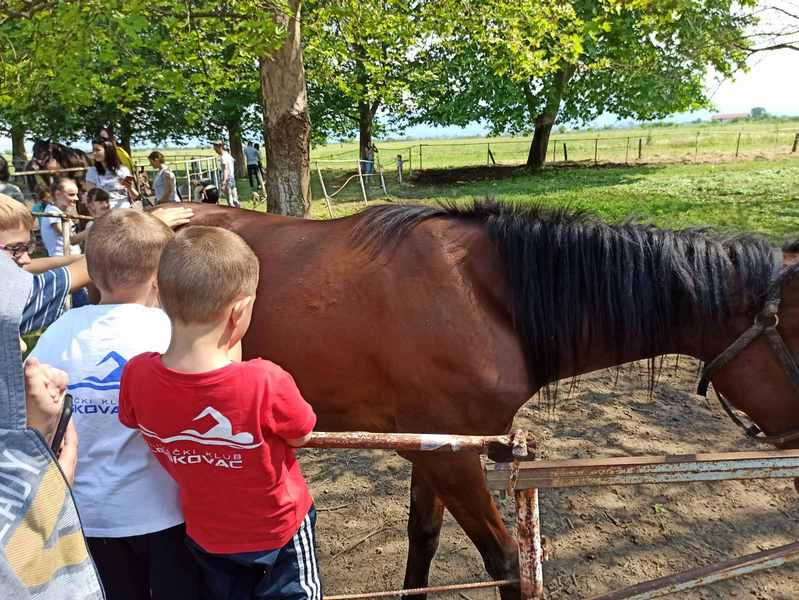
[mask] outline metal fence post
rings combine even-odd
[[[797,151],[797,147],[799,146],[799,133],[796,133],[794,139],[792,148],[791,152],[794,153]]]
[[[194,201],[193,200],[192,188],[191,181],[191,173],[188,159],[185,162],[185,167],[187,182],[187,193],[189,201],[190,202]]]
[[[695,151],[695,163],[698,159],[698,152],[699,140],[700,132],[696,132]]]
[[[626,139],[625,162],[625,164],[628,164],[629,146],[630,142],[630,138],[628,136]]]
[[[524,600],[536,600],[544,598],[543,566],[543,552],[541,540],[540,519],[538,495],[538,489],[532,489],[516,490],[514,494],[515,498],[517,515],[517,530],[521,595]]]
[[[740,143],[741,139],[741,133],[739,130],[737,137],[735,156],[737,158],[739,154]],[[799,138],[799,134],[797,134],[798,139]]]
[[[567,146],[566,142],[563,142],[563,148],[564,162],[568,162]]]
[[[594,161],[595,165],[597,164],[598,150],[598,138],[595,139],[595,144]]]
[[[419,144],[419,151],[420,155],[419,160],[419,168],[420,172],[423,168],[423,164],[422,153],[423,144]]]
[[[638,146],[638,160],[640,161],[642,158],[642,138],[639,137]]]

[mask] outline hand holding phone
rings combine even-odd
[[[61,446],[73,411],[73,399],[71,395],[67,393],[64,397],[62,410],[56,430],[52,440],[51,447],[52,451],[58,456],[60,453]]]

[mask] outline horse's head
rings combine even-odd
[[[32,152],[33,160],[41,166],[46,165],[52,157],[52,144],[50,139],[46,140],[38,139],[34,141]]]
[[[730,322],[728,332],[706,341],[708,362],[704,369],[699,392],[704,393],[710,380],[723,401],[746,413],[755,425],[750,425],[741,418],[739,423],[750,437],[756,437],[766,443],[782,448],[799,448],[799,254],[795,246],[784,254],[783,267],[772,283],[769,293],[760,306],[743,311]],[[733,421],[739,417],[732,412]]]

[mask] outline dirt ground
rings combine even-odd
[[[799,498],[790,480],[756,481],[545,490],[541,495],[542,527],[553,556],[543,565],[548,599],[581,598],[645,580],[799,540]],[[583,377],[569,399],[562,394],[554,413],[533,398],[518,413],[515,425],[532,431],[538,437],[540,454],[544,458],[577,458],[765,449],[748,440],[725,416],[713,398],[708,403],[693,394],[697,363],[682,357],[676,370],[673,357],[668,357],[653,397],[648,397],[645,364],[628,365],[621,371],[602,371]],[[317,532],[325,594],[387,590],[401,587],[406,557],[406,525],[410,471],[409,464],[389,452],[303,450],[301,461],[319,509]],[[799,599],[799,563],[673,596],[690,599],[749,598],[779,600]],[[479,555],[450,515],[446,514],[439,550],[431,570],[431,585],[487,579]],[[494,599],[491,589],[437,596],[441,598]],[[498,500],[507,526],[514,527],[512,499]],[[370,533],[369,540],[355,544]]]

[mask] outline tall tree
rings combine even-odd
[[[327,135],[349,135],[354,131],[358,131],[360,158],[366,158],[366,149],[370,145],[377,126],[375,118],[380,110],[390,114],[401,114],[412,83],[426,78],[425,69],[416,61],[416,52],[431,32],[427,15],[431,3],[426,0],[382,0],[370,3],[354,0],[311,0],[306,9],[305,63],[308,74],[313,127]]]
[[[426,51],[431,65],[437,65],[438,73],[434,84],[416,88],[417,120],[461,124],[480,119],[488,123],[495,133],[534,132],[526,165],[536,168],[544,164],[550,132],[555,121],[586,121],[606,112],[627,118],[652,119],[709,105],[702,81],[711,69],[726,76],[745,66],[748,27],[755,23],[754,0],[674,0],[670,2],[605,0],[598,2],[583,0],[540,3],[529,0],[496,0],[475,4],[463,1],[457,19],[450,19],[439,40]]]
[[[310,210],[310,173],[309,169],[310,125],[301,39],[301,18],[302,0],[288,0],[288,11],[278,11],[275,18],[279,27],[287,32],[285,38],[276,51],[262,54],[260,58],[261,87],[265,109],[264,120],[266,155],[266,182],[269,211],[298,216],[307,216]]]

